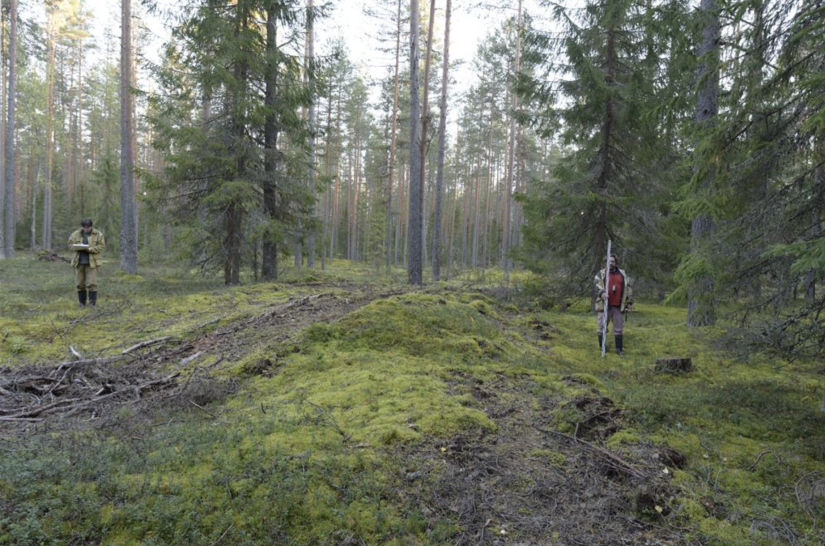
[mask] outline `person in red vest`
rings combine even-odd
[[[598,295],[597,299],[598,311],[598,331],[599,347],[601,348],[603,341],[603,335],[606,335],[608,325],[612,320],[617,354],[623,356],[623,339],[624,313],[632,307],[632,292],[629,279],[624,270],[618,268],[616,255],[611,254],[609,273],[606,280],[606,273],[603,268],[596,276],[594,280]],[[604,310],[604,301],[607,297],[608,308],[606,320]]]

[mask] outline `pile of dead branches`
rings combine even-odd
[[[40,368],[0,369],[0,422],[40,422],[50,415],[58,414],[62,417],[71,417],[80,414],[87,414],[93,417],[100,416],[111,404],[137,401],[163,394],[167,394],[178,388],[177,374],[161,376],[147,370],[142,366],[129,365],[112,367],[113,358],[65,362],[49,370]]]

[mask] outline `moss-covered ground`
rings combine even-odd
[[[0,437],[0,544],[336,544],[590,544],[819,545],[825,538],[818,526],[825,514],[825,418],[820,412],[822,378],[817,363],[786,363],[760,355],[738,362],[714,347],[713,332],[686,330],[684,310],[640,303],[627,322],[624,357],[598,354],[594,317],[576,305],[565,313],[532,309],[496,299],[495,271],[409,292],[401,283],[403,273],[384,281],[372,269],[342,262],[325,272],[288,271],[281,281],[226,288],[219,282],[160,267],[134,278],[105,270],[100,280],[100,304],[93,310],[76,307],[70,267],[25,256],[0,263],[0,365],[52,365],[69,357],[69,344],[84,355],[112,355],[143,340],[166,336],[201,347],[208,355],[194,364],[239,384],[232,394],[207,404],[124,405],[108,415],[85,415],[75,423],[8,424]],[[312,294],[325,294],[332,303],[316,306],[310,314],[274,322],[249,321],[278,306]],[[656,357],[691,356],[696,370],[682,376],[655,371]],[[203,341],[222,328],[221,343]],[[338,314],[323,311],[340,303]]]

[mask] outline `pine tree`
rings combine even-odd
[[[120,269],[131,274],[137,274],[137,249],[138,245],[136,200],[134,174],[133,140],[134,126],[131,83],[132,69],[132,21],[131,0],[121,0],[121,72],[120,76],[121,126],[121,225],[120,248]]]
[[[17,0],[10,0],[9,7],[9,61],[8,84],[8,99],[5,143],[5,180],[4,227],[0,229],[4,232],[2,240],[3,252],[3,257],[11,259],[14,255],[15,231],[15,203],[16,167],[17,163],[16,158],[15,133],[16,129],[17,65],[17,44],[18,40],[17,25]]]
[[[419,80],[419,7],[418,0],[410,0],[410,144],[409,209],[408,238],[408,283],[414,285],[423,285],[423,230],[423,192],[421,172]]]

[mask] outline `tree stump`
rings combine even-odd
[[[655,370],[660,373],[683,374],[693,371],[694,369],[691,358],[671,357],[666,358],[660,358],[656,360]]]

